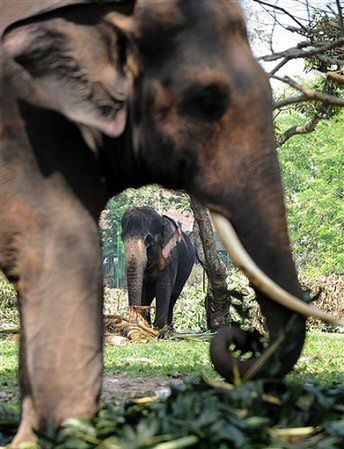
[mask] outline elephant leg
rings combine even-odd
[[[155,285],[153,284],[144,284],[143,286],[142,301],[142,306],[149,307],[150,307],[152,303],[155,296]],[[143,316],[150,325],[151,323],[151,315],[150,311],[148,311],[143,313]]]
[[[20,374],[22,401],[22,415],[20,427],[14,442],[14,447],[25,441],[35,440],[32,427],[44,432],[49,421],[60,423],[63,419],[75,416],[92,416],[96,411],[101,384],[102,360],[102,292],[101,249],[96,220],[76,202],[63,205],[63,198],[55,198],[54,207],[49,207],[50,202],[39,208],[40,214],[30,216],[29,210],[21,225],[17,227],[15,235],[11,239],[11,254],[15,253],[15,263],[11,271],[17,279],[21,325]]]
[[[172,292],[170,301],[167,321],[167,325],[172,327],[173,321],[173,310],[175,306],[177,300],[180,295],[189,276],[190,275],[193,264],[190,264],[190,266],[186,267],[182,265],[182,267],[178,266],[178,270],[177,272],[175,284]]]
[[[154,325],[157,329],[161,329],[168,325],[168,316],[170,304],[172,290],[175,282],[176,270],[165,270],[161,275],[157,281],[156,286],[156,313]]]
[[[170,299],[169,306],[167,321],[167,325],[172,328],[173,324],[173,311],[177,300],[182,290],[181,288],[179,291],[175,292],[173,292]]]
[[[28,443],[35,442],[37,438],[33,432],[33,429],[38,429],[38,418],[32,401],[32,397],[26,393],[28,390],[23,388],[23,382],[22,385],[22,392],[26,396],[22,395],[22,405],[21,403],[22,411],[22,418],[16,435],[12,442],[11,447],[15,448],[19,447],[23,442]],[[22,362],[20,366],[23,366]]]

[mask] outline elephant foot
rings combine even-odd
[[[165,326],[159,330],[158,339],[164,339],[170,337],[175,331],[173,325],[167,325]]]
[[[32,430],[32,429],[31,425],[26,423],[27,422],[22,422],[19,428],[17,433],[12,441],[10,446],[8,446],[12,449],[19,449],[25,445],[25,446],[31,443],[36,443],[37,441],[37,437]]]
[[[23,399],[22,408],[22,418],[17,432],[14,438],[11,443],[10,448],[13,449],[20,449],[24,443],[37,443],[37,435],[33,431],[38,425],[38,421],[36,417],[36,413],[32,406],[31,399],[27,397]]]

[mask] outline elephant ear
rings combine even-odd
[[[30,76],[30,82],[35,88],[40,104],[60,112],[83,128],[95,128],[112,137],[118,136],[124,131],[126,124],[128,98],[131,92],[132,78],[127,62],[127,53],[128,37],[125,31],[102,20],[93,25],[86,25],[60,16],[19,26],[10,30],[4,37],[4,44],[6,51]]]
[[[165,215],[162,215],[163,221],[163,242],[165,243],[169,241],[179,228],[179,227],[175,221],[171,218]]]

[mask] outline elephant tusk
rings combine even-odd
[[[344,325],[338,318],[324,312],[315,306],[307,304],[293,295],[287,292],[266,275],[255,263],[244,248],[231,223],[224,217],[217,213],[211,212],[212,219],[215,229],[233,261],[247,276],[254,286],[255,286],[271,299],[285,307],[305,316],[313,316],[336,325],[340,326]]]

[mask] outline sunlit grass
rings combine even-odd
[[[106,346],[104,356],[106,374],[120,374],[124,376],[135,378],[139,377],[144,378],[167,379],[171,377],[196,376],[204,376],[208,378],[216,378],[217,374],[212,368],[208,353],[210,345],[206,342],[175,341],[167,340],[148,344],[138,343],[131,343],[125,346]],[[319,333],[309,335],[302,355],[294,371],[288,375],[288,380],[292,382],[305,382],[329,385],[333,383],[344,383],[344,334],[331,334]],[[0,365],[1,410],[18,409],[19,399],[19,387],[17,378],[18,356],[18,343],[14,342],[2,341],[0,345],[1,356]]]

